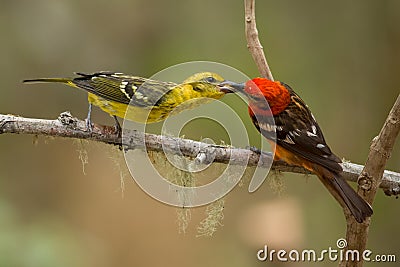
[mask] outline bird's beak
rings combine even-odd
[[[238,83],[230,81],[225,81],[218,84],[219,89],[223,92],[226,93],[230,93],[243,92],[245,85],[244,83]]]

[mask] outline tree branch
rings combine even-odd
[[[128,142],[121,143],[123,138],[116,136],[114,127],[94,124],[92,133],[87,131],[85,122],[74,117],[68,112],[64,112],[55,120],[26,118],[12,115],[6,115],[0,114],[0,134],[6,133],[13,134],[27,134],[59,137],[85,139],[115,145],[122,146],[126,149],[144,149],[142,139],[143,133],[135,131],[129,131],[124,129],[124,133],[130,137]],[[218,145],[212,145],[196,141],[174,137],[161,136],[152,134],[145,133],[145,140],[146,149],[153,151],[163,151],[163,147],[168,153],[179,154],[196,159],[200,163],[208,162],[209,158],[214,158],[214,162],[253,166],[267,167],[272,159],[271,153],[262,153],[260,164],[260,154],[248,149],[236,148]],[[400,173],[385,171],[383,180],[380,186],[388,195],[400,195]],[[364,166],[348,162],[344,162],[342,166],[344,170],[343,177],[350,181],[356,181]],[[304,174],[311,174],[302,167],[291,166],[281,161],[273,162],[272,170]],[[249,156],[249,162],[245,161]]]
[[[385,165],[390,157],[397,136],[398,136],[400,129],[400,95],[399,95],[390,112],[378,136],[373,139],[370,147],[370,151],[365,165],[358,179],[358,193],[362,195],[365,200],[372,204],[378,188],[383,182],[382,176],[384,172]],[[346,239],[348,243],[348,249],[362,251],[366,250],[366,244],[368,239],[369,227],[372,218],[369,218],[362,224],[357,223],[350,214],[346,214],[347,228]],[[361,267],[364,263],[361,261],[349,262],[342,262],[339,266],[346,267]]]
[[[245,0],[245,32],[248,48],[255,62],[262,77],[266,78],[273,81],[274,79],[271,72],[264,53],[263,48],[259,40],[258,35],[258,31],[256,26],[255,9],[255,0]]]

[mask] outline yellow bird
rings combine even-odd
[[[219,75],[215,73],[209,72],[196,73],[185,80],[180,84],[155,80],[113,72],[102,72],[92,73],[94,74],[76,73],[80,77],[72,78],[41,78],[24,80],[23,83],[40,82],[48,82],[63,83],[73,87],[79,88],[88,92],[89,110],[87,120],[88,129],[91,130],[91,123],[90,118],[92,105],[98,106],[104,111],[114,117],[116,121],[116,130],[120,132],[120,127],[116,117],[119,117],[138,122],[145,123],[152,123],[161,121],[167,118],[173,110],[174,112],[180,112],[186,109],[191,109],[215,99],[219,99],[226,93],[231,92],[217,85],[225,80]]]

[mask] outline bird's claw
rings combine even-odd
[[[86,118],[88,119],[85,119],[86,127],[86,131],[90,133],[94,132],[93,131],[93,125],[90,119]]]
[[[258,148],[254,146],[248,146],[245,148],[255,153],[260,154],[263,152]]]
[[[115,133],[118,137],[118,138],[122,137],[122,129],[120,124],[116,116],[113,116],[113,117],[115,121],[114,130],[115,128]]]

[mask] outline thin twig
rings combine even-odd
[[[400,129],[400,95],[399,95],[388,116],[378,136],[373,139],[367,161],[358,179],[358,193],[362,195],[366,201],[372,204],[376,194],[377,190],[382,183],[382,177],[386,163],[390,156],[397,136],[398,136]],[[369,217],[363,224],[358,224],[350,214],[346,214],[347,228],[346,239],[348,243],[348,249],[362,251],[366,250],[366,244],[368,239],[369,227],[371,220]],[[353,261],[343,262],[339,265],[342,267],[359,267],[363,266],[362,260],[360,261]]]
[[[0,114],[0,133],[41,135],[48,136],[71,138],[76,138],[95,141],[113,145],[122,146],[126,149],[143,149],[144,145],[142,139],[143,133],[123,130],[125,134],[130,137],[128,142],[124,137],[124,143],[122,143],[122,138],[117,136],[114,127],[95,124],[91,133],[87,131],[85,122],[74,117],[68,112],[63,112],[57,120],[36,119],[17,116]],[[236,148],[217,145],[212,145],[186,139],[149,134],[145,133],[145,140],[146,149],[153,151],[166,151],[169,153],[181,154],[185,156],[198,159],[202,158],[206,161],[213,156],[214,162],[235,164],[253,166],[268,167],[272,159],[271,153],[264,153],[259,164],[260,154],[248,149]],[[400,195],[400,173],[385,171],[383,180],[380,186],[388,195]],[[344,170],[343,177],[350,181],[356,181],[361,171],[363,166],[345,161],[342,165]],[[281,161],[273,162],[272,169],[283,172],[289,172],[303,174],[311,174],[302,167],[291,166]],[[205,155],[205,157],[198,157],[199,154]]]
[[[255,7],[255,0],[245,0],[245,32],[248,48],[255,62],[262,77],[266,78],[273,81],[274,79],[271,72],[264,53],[263,48],[259,40],[257,26],[256,28]]]

